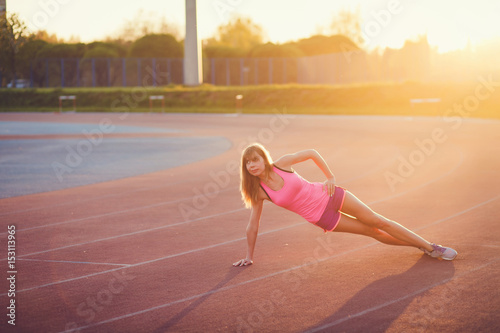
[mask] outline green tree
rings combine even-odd
[[[210,58],[242,58],[247,56],[247,51],[233,47],[223,46],[211,45],[213,46],[205,46],[203,49],[203,57]]]
[[[304,56],[304,53],[300,49],[293,45],[288,44],[280,45],[275,44],[271,43],[265,43],[267,44],[262,44],[255,47],[249,52],[249,56],[254,58],[258,57],[262,57],[287,58]]]
[[[95,58],[117,58],[119,57],[118,53],[114,50],[110,48],[102,46],[99,46],[86,51],[83,57],[84,59]]]
[[[87,50],[83,57],[89,57],[89,51],[92,57],[125,57],[127,53],[126,48],[118,43],[108,42],[94,42],[87,44]]]
[[[38,40],[34,39],[29,41],[25,43],[19,48],[17,64],[18,66],[18,71],[22,76],[27,78],[30,74],[30,70],[35,70],[36,66],[36,60],[41,49],[42,49],[48,45],[47,41],[42,40]],[[38,76],[36,74],[34,77],[35,81]]]
[[[173,36],[179,41],[181,38],[180,28],[175,24],[168,22],[165,16],[161,16],[158,12],[146,12],[143,10],[139,10],[132,19],[124,21],[124,22],[117,32],[108,37],[107,39],[116,40],[123,42],[132,42],[146,35],[155,34],[169,34]]]
[[[131,46],[129,53],[129,57],[159,57],[178,58],[183,57],[184,50],[183,49],[183,45],[175,39],[175,37],[169,34],[151,34],[143,37],[135,41]]]
[[[77,68],[76,64],[78,60],[83,57],[87,49],[86,45],[82,43],[70,44],[50,44],[48,43],[40,49],[34,61],[33,69],[34,79],[40,87],[48,82],[48,86],[60,86],[62,73],[61,70],[62,64],[61,59],[64,59],[64,76],[65,84],[73,84],[77,76]]]
[[[86,45],[82,43],[78,43],[74,44],[46,44],[38,53],[37,57],[40,58],[82,58],[85,53],[87,49]]]
[[[358,6],[354,12],[346,9],[342,9],[337,15],[335,15],[330,25],[330,35],[342,35],[348,38],[356,44],[361,45],[365,42],[362,36],[360,7]]]
[[[120,58],[119,49],[107,43],[95,42],[87,45],[88,50],[85,53],[83,57],[80,61],[80,69],[88,69],[82,71],[82,80],[89,82],[92,80],[90,69],[92,65],[92,60],[94,63],[96,84],[99,86],[105,86],[109,83],[113,84],[117,82],[121,73],[121,69],[117,69],[115,62],[111,62],[111,58]],[[110,65],[109,72],[108,69],[108,65]]]
[[[16,79],[18,74],[18,61],[19,63],[18,55],[20,48],[32,38],[28,33],[26,24],[22,21],[20,19],[16,13],[12,13],[9,17],[0,17],[0,71],[7,80],[7,81]]]
[[[407,73],[408,79],[419,80],[423,80],[427,78],[431,68],[431,64],[430,60],[431,56],[431,49],[426,35],[422,35],[415,40],[406,40],[404,45],[399,52],[399,58],[400,66],[405,68],[405,72]]]
[[[39,30],[34,33],[34,39],[36,40],[40,40],[55,44],[59,42],[60,40],[57,36],[56,34],[50,34],[45,30]]]
[[[248,18],[236,17],[225,25],[219,26],[215,36],[206,42],[206,46],[223,46],[248,51],[254,47],[263,43],[264,37],[263,31],[261,27],[253,22]]]
[[[360,50],[358,46],[351,40],[348,37],[341,35],[328,36],[316,35],[299,41],[291,44],[301,50],[305,55],[309,56],[323,54],[358,51]]]

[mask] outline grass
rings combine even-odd
[[[58,110],[58,96],[63,95],[77,95],[77,112],[149,112],[149,95],[163,95],[165,99],[165,112],[196,113],[234,113],[236,109],[235,95],[243,94],[243,113],[272,113],[275,108],[282,111],[285,107],[287,112],[293,114],[377,115],[432,116],[441,116],[452,113],[454,105],[463,105],[473,98],[478,82],[462,83],[433,83],[405,82],[403,83],[373,83],[330,86],[326,85],[303,85],[291,84],[285,85],[223,86],[203,85],[195,87],[176,86],[154,87],[126,87],[74,88],[0,89],[0,111],[26,111],[53,112]],[[487,118],[500,118],[500,91],[493,91],[489,96],[467,113],[468,116]],[[415,98],[433,98],[440,97],[441,103],[425,103],[412,106],[409,100]],[[154,101],[153,112],[161,112],[160,101]],[[64,110],[71,110],[73,101],[64,101]]]

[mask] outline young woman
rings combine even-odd
[[[250,220],[246,230],[248,248],[246,258],[236,262],[232,266],[246,266],[253,263],[253,257],[264,200],[269,200],[277,205],[299,214],[311,223],[327,231],[346,232],[368,236],[386,244],[416,247],[432,257],[447,260],[453,260],[457,254],[455,250],[431,243],[403,226],[375,212],[351,193],[343,188],[335,185],[335,177],[322,157],[316,150],[306,150],[291,154],[284,155],[273,163],[268,151],[261,144],[254,144],[247,147],[242,154],[241,177],[241,184],[240,188],[243,200],[247,208],[251,208]],[[310,183],[292,170],[292,165],[312,159],[328,179],[323,183]]]

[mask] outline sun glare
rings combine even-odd
[[[249,2],[219,0],[209,1],[199,0],[199,17],[200,35],[202,39],[210,38],[220,25],[226,24],[231,14],[248,17],[261,26],[268,40],[275,43],[283,43],[300,39],[319,33],[327,33],[336,13],[344,9],[355,11],[359,6],[361,13],[361,27],[372,28],[372,34],[366,38],[364,47],[370,50],[376,48],[382,49],[386,47],[401,48],[407,39],[412,40],[426,34],[430,44],[441,52],[463,49],[469,45],[475,47],[486,41],[500,38],[500,24],[497,20],[497,16],[500,11],[500,1],[496,0],[459,1],[453,0],[421,0],[417,1],[389,0],[358,1],[348,0],[312,0],[307,4],[299,0],[278,1],[256,0]],[[20,12],[32,28],[34,23],[39,23],[37,27],[66,39],[73,35],[80,37],[83,42],[99,40],[111,35],[121,27],[125,21],[133,18],[137,11],[156,12],[179,25],[182,35],[184,0],[177,0],[167,3],[163,0],[147,0],[133,6],[118,6],[119,2],[115,0],[99,4],[100,11],[95,11],[94,0],[89,0],[85,6],[77,2],[62,3],[56,7],[45,8],[35,0],[26,0],[22,2],[9,2],[8,9]],[[214,3],[224,3],[228,15],[220,15],[214,8]],[[383,15],[394,8],[389,18]],[[93,24],[88,25],[88,17],[92,17]]]
[[[493,0],[480,0],[472,2],[460,2],[443,0],[438,2],[422,1],[421,6],[425,6],[426,16],[426,23],[429,43],[438,47],[439,52],[443,52],[467,48],[468,44],[472,47],[478,46],[486,41],[500,37],[500,24],[497,19],[496,15],[500,12],[500,2]]]

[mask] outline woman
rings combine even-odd
[[[306,150],[291,154],[284,155],[273,163],[269,153],[261,144],[254,144],[247,147],[242,154],[241,177],[241,184],[240,189],[247,208],[251,208],[251,216],[246,230],[247,240],[247,256],[233,264],[233,266],[245,266],[253,264],[253,257],[264,200],[268,200],[300,215],[313,224],[320,227],[326,231],[345,232],[369,236],[385,244],[393,245],[412,246],[418,248],[432,257],[447,260],[453,260],[457,254],[455,250],[431,243],[394,221],[388,219],[372,210],[365,204],[348,191],[335,185],[335,178],[321,155],[316,150]],[[292,165],[312,159],[328,179],[323,183],[310,183],[292,170]]]

